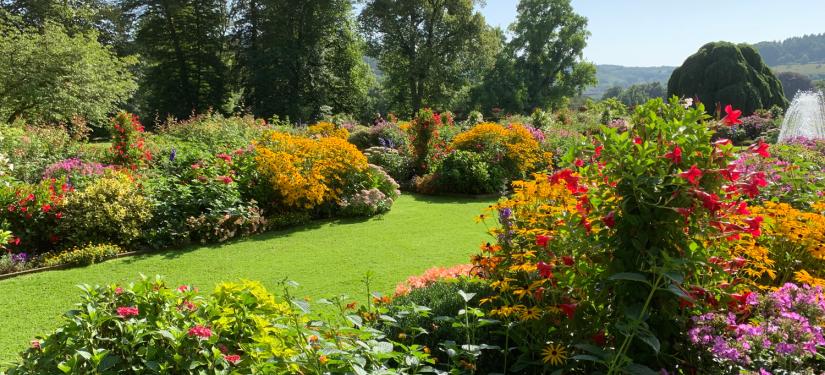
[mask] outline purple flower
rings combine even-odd
[[[174,162],[176,158],[176,148],[173,147],[170,152],[169,159],[170,162]]]

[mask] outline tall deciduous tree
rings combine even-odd
[[[223,0],[130,0],[129,7],[137,21],[137,50],[145,60],[141,93],[145,108],[144,113],[152,115],[185,118],[192,114],[222,108],[228,96],[229,86],[229,69],[227,63],[226,41],[229,24],[228,6]]]
[[[384,87],[395,109],[411,114],[416,112],[423,106],[443,107],[455,102],[454,98],[462,93],[473,80],[478,78],[478,48],[485,45],[485,31],[489,32],[483,17],[474,8],[478,0],[367,0],[359,19],[362,31],[366,37],[369,55],[378,59],[380,68],[384,75]],[[488,33],[486,42],[497,42],[494,35]]]
[[[483,85],[476,90],[474,96],[476,105],[487,111],[494,107],[510,112],[528,112],[537,108],[558,106],[564,97],[579,95],[586,86],[595,83],[595,66],[583,60],[583,51],[589,33],[586,28],[588,19],[575,13],[569,0],[520,0],[518,7],[518,14],[516,22],[510,26],[513,36],[507,47],[497,61],[495,69],[486,75]]]
[[[238,69],[244,89],[245,104],[258,116],[286,115],[294,120],[305,121],[318,114],[321,106],[328,105],[338,112],[359,112],[366,98],[372,76],[369,67],[363,60],[363,43],[356,31],[350,0],[242,0],[235,5],[239,16],[234,35],[238,45]]]
[[[70,122],[74,116],[80,116],[95,124],[101,125],[108,116],[127,100],[136,88],[135,79],[128,69],[134,60],[118,58],[110,49],[98,43],[96,31],[68,35],[62,26],[47,21],[38,29],[30,27],[20,28],[20,19],[15,17],[10,18],[0,10],[0,57],[0,109],[0,121],[11,121],[17,118],[36,123]]]

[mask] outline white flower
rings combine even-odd
[[[687,109],[693,106],[693,98],[685,98],[682,102],[683,107]]]

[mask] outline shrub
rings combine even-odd
[[[395,149],[384,147],[370,147],[363,151],[369,163],[379,166],[391,176],[394,180],[403,184],[409,182],[414,173],[412,159]]]
[[[349,131],[330,122],[319,122],[318,124],[312,125],[307,128],[307,133],[312,136],[327,137],[333,137],[340,138],[346,140],[348,139],[350,135]]]
[[[354,194],[344,198],[339,202],[339,206],[343,215],[348,216],[372,216],[384,213],[389,211],[393,203],[400,195],[399,186],[380,166],[370,165],[367,174],[367,179],[362,190],[358,191]]]
[[[85,162],[78,158],[70,158],[50,165],[43,171],[43,179],[63,179],[76,188],[85,186],[86,183],[95,178],[104,175],[107,170],[112,168],[99,163],[93,162]]]
[[[169,120],[158,129],[158,135],[171,138],[178,142],[187,142],[202,145],[205,152],[213,155],[228,150],[243,148],[259,137],[269,128],[263,120],[257,120],[251,116],[237,117],[239,116],[225,117],[217,113],[210,112],[205,114],[196,116],[184,121]]]
[[[38,127],[18,125],[0,125],[0,134],[3,138],[0,144],[0,153],[8,156],[8,163],[14,167],[7,171],[8,175],[18,180],[29,183],[37,183],[42,179],[44,170],[49,166],[66,158],[77,151],[77,144],[73,142],[67,132],[62,127]]]
[[[27,253],[19,253],[15,254],[9,253],[0,253],[0,275],[5,274],[25,271],[32,268],[35,263],[29,258]]]
[[[253,201],[248,204],[241,204],[233,206],[218,212],[212,211],[208,211],[197,216],[191,216],[187,218],[186,223],[189,233],[193,240],[203,243],[214,242],[223,242],[238,237],[243,237],[266,231],[269,227],[269,221],[263,214],[262,210]]]
[[[134,170],[144,167],[152,158],[151,152],[146,147],[144,136],[144,128],[137,116],[126,112],[119,112],[112,120],[111,127],[112,140],[111,153],[111,160],[112,164],[122,166]]]
[[[51,179],[35,184],[17,184],[9,186],[0,187],[0,200],[4,209],[0,210],[0,220],[8,224],[13,237],[9,244],[9,248],[16,252],[26,252],[36,255],[54,248],[61,240],[61,234],[58,227],[65,218],[65,209],[64,205],[67,195],[72,193],[74,189],[63,180]]]
[[[437,159],[437,155],[441,149],[443,151],[445,145],[440,145],[439,138],[439,128],[443,126],[441,115],[429,109],[421,109],[409,126],[410,141],[416,174],[421,175],[431,170],[433,159]]]
[[[452,142],[452,147],[458,150],[470,151],[482,154],[488,163],[501,165],[502,169],[508,172],[507,177],[512,178],[524,177],[528,173],[545,168],[551,155],[546,154],[542,151],[538,142],[526,127],[516,124],[512,125],[506,128],[500,125],[491,123],[483,123],[455,137]]]
[[[442,162],[435,174],[436,182],[439,191],[453,193],[480,194],[500,192],[506,190],[507,179],[503,170],[498,166],[488,164],[481,154],[461,150],[457,150],[448,155]]]
[[[366,157],[354,146],[343,139],[332,137],[325,137],[318,139],[310,139],[277,132],[270,132],[256,144],[256,156],[257,170],[266,182],[272,198],[264,203],[283,208],[294,208],[310,210],[326,203],[335,203],[346,193],[346,189],[368,169]]]
[[[421,347],[416,345],[405,346],[390,340],[380,330],[379,315],[397,321],[386,307],[372,304],[357,310],[341,298],[328,300],[330,313],[320,316],[310,315],[308,303],[292,299],[284,285],[284,294],[273,296],[258,282],[220,283],[211,295],[201,296],[193,286],[183,285],[175,289],[170,288],[159,278],[152,280],[145,279],[131,286],[81,287],[85,295],[75,310],[65,315],[62,326],[46,338],[37,338],[10,371],[9,375],[65,373],[208,373],[212,374],[365,373],[419,373],[433,362]]]
[[[68,244],[77,245],[87,243],[106,243],[110,242],[117,245],[126,246],[132,244],[143,236],[152,215],[150,202],[146,199],[138,185],[129,174],[121,172],[113,172],[88,184],[84,189],[73,192],[66,197],[64,205],[64,217],[59,223],[60,232],[64,235]]]
[[[821,287],[798,286],[794,284],[786,284],[777,290],[763,295],[748,292],[743,294],[725,311],[712,312],[693,318],[694,326],[689,332],[690,341],[700,350],[719,364],[714,366],[732,366],[735,373],[813,374],[822,372],[825,368],[822,362],[822,348],[825,344],[823,328],[825,321],[825,304]]]
[[[43,257],[41,265],[47,267],[63,265],[85,266],[101,262],[117,255],[124,251],[116,245],[106,244],[97,245],[89,244],[88,245],[75,247],[56,253],[49,254]]]

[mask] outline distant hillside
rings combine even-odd
[[[615,86],[619,86],[624,88],[634,84],[660,82],[665,85],[670,77],[675,67],[662,66],[658,67],[629,67],[614,65],[596,65],[596,74],[598,82],[596,86],[586,89],[584,95],[590,97],[600,99],[606,90]]]
[[[755,43],[754,47],[757,48],[766,64],[770,66],[808,64],[825,63],[825,33],[821,34],[789,38],[782,41],[766,42]]]

